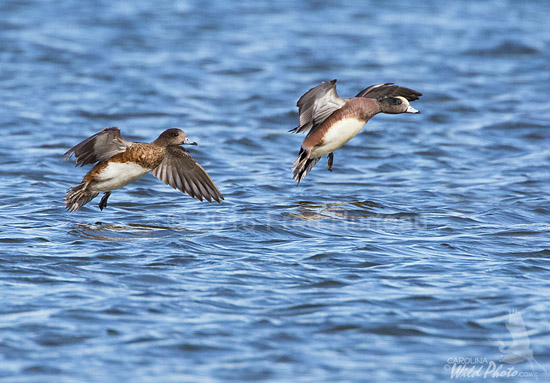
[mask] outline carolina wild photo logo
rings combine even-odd
[[[533,364],[534,361],[539,370],[546,374],[546,369],[539,364],[534,357],[533,352],[530,347],[530,342],[524,322],[520,312],[514,311],[509,314],[508,323],[505,324],[512,337],[512,343],[507,349],[505,344],[502,340],[498,341],[499,345],[499,351],[505,355],[499,361],[503,363],[514,364],[520,363],[528,360],[532,371],[536,371]]]
[[[537,380],[540,373],[546,374],[546,369],[538,363],[534,356],[531,346],[526,327],[520,312],[516,311],[511,311],[508,317],[508,321],[505,325],[511,335],[511,342],[508,344],[501,340],[496,341],[502,357],[496,362],[485,357],[466,357],[448,358],[445,366],[445,370],[450,372],[450,379],[460,379],[477,378],[494,380],[499,378],[504,379],[518,377],[532,377]],[[530,370],[522,369],[516,365],[529,361]]]

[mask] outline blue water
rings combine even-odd
[[[550,378],[550,30],[548,1],[311,1],[133,1],[21,0],[0,2],[0,170],[0,382],[425,382],[468,381],[545,382]],[[152,141],[166,128],[179,127],[200,144],[190,150],[225,195],[223,204],[201,203],[168,187],[150,175],[112,194],[106,211],[98,210],[98,198],[73,215],[64,211],[63,194],[88,171],[62,159],[65,150],[107,126],[119,126],[127,140]],[[334,172],[328,172],[324,158],[298,187],[291,178],[291,167],[304,137],[286,132],[297,125],[296,101],[308,88],[337,77],[339,95],[348,98],[372,83],[394,82],[425,94],[415,105],[421,115],[378,115],[347,145],[335,153]],[[516,372],[516,376],[453,377],[453,367],[491,368],[492,364]],[[503,362],[509,351],[520,350],[519,363]],[[519,316],[524,326],[509,330],[512,319]]]

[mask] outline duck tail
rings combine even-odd
[[[69,189],[65,197],[66,208],[69,212],[73,212],[79,209],[94,198],[100,193],[98,192],[93,192],[88,189],[89,182],[83,182]]]
[[[296,180],[298,184],[301,182],[314,166],[321,158],[313,158],[313,159],[309,157],[310,153],[307,149],[301,148],[298,157],[295,161],[292,168],[293,172],[293,176],[295,180]]]

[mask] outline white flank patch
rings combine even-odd
[[[312,151],[310,156],[314,158],[320,157],[331,152],[338,149],[355,136],[362,129],[366,122],[352,118],[348,118],[337,122],[329,128],[324,137],[323,144],[315,147]]]
[[[110,162],[96,178],[93,183],[93,191],[105,192],[121,188],[131,183],[145,175],[150,170],[144,168],[137,164],[129,162],[125,163]]]

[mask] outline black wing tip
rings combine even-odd
[[[296,134],[300,133],[305,130],[307,129],[307,125],[303,126],[299,126],[292,129],[288,130],[288,132]]]
[[[398,85],[392,82],[385,82],[387,83],[374,84],[366,88],[357,94],[356,97],[362,97],[373,98],[377,99],[382,98],[400,96],[405,97],[409,101],[414,101],[419,99],[422,95],[422,93],[406,87]],[[384,89],[393,93],[384,93]]]
[[[204,195],[204,198],[210,203],[216,202],[219,203],[224,199],[223,195],[216,189],[217,190],[212,190],[213,193],[211,193],[208,195]]]
[[[63,155],[63,161],[70,161],[74,153],[75,152],[71,149]],[[75,167],[79,167],[78,166],[82,167],[85,165],[83,160],[82,159],[78,159],[75,154],[75,159],[76,159],[75,163]]]
[[[417,91],[413,90],[409,88],[406,88],[406,89],[411,92],[403,96],[409,101],[415,101],[419,99],[423,94]]]
[[[308,127],[308,124],[304,124],[306,125],[302,125],[289,130],[288,131],[288,132],[296,134],[304,132],[304,131],[312,128],[312,126]]]

